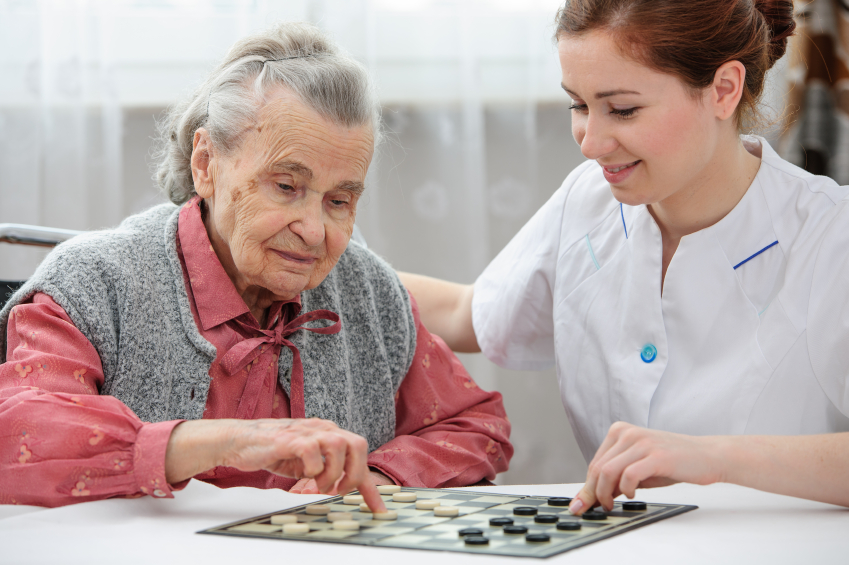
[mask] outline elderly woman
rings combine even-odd
[[[379,133],[379,110],[363,67],[330,44],[314,27],[290,24],[241,40],[193,97],[172,109],[163,125],[158,180],[174,204],[161,205],[126,220],[117,229],[82,235],[57,248],[0,313],[0,363],[0,502],[57,506],[85,500],[146,495],[169,497],[192,477],[223,487],[246,486],[332,493],[359,487],[372,507],[382,507],[373,484],[388,483],[433,487],[472,484],[506,469],[512,450],[500,394],[481,392],[445,344],[421,325],[416,305],[389,266],[365,248],[350,241],[358,202]]]

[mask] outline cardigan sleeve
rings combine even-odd
[[[514,450],[509,441],[510,425],[505,413],[500,393],[481,390],[458,359],[439,336],[431,335],[420,321],[417,305],[411,297],[417,335],[415,356],[396,396],[396,437],[370,454],[367,464],[403,486],[439,488],[472,485],[485,478],[492,481],[499,472],[506,471]]]
[[[7,327],[7,361],[0,366],[0,444],[0,503],[37,505],[54,507],[90,500],[148,495],[156,497],[172,497],[171,488],[165,480],[164,462],[168,439],[179,420],[151,424],[142,422],[128,407],[112,396],[99,396],[99,390],[104,381],[102,365],[94,347],[74,325],[64,310],[48,295],[40,293],[33,296],[30,302],[18,305],[12,310]]]

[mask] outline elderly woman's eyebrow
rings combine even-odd
[[[336,186],[336,190],[342,190],[350,192],[357,196],[359,196],[364,192],[365,188],[364,183],[357,181],[343,181]]]
[[[310,180],[314,177],[312,170],[308,167],[296,161],[283,161],[275,163],[271,166],[271,170],[276,173],[285,172],[301,175],[308,180]]]

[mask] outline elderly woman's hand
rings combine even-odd
[[[290,493],[301,494],[320,494],[321,491],[319,490],[315,479],[309,479],[305,478],[300,480],[288,490]],[[381,473],[371,470],[370,474],[373,485],[390,485],[395,484],[393,481]],[[337,491],[341,494],[342,494],[342,491]]]
[[[367,464],[367,441],[362,437],[339,428],[333,422],[317,419],[261,419],[257,420],[200,420],[184,422],[175,427],[169,440],[165,463],[166,479],[173,484],[218,466],[230,466],[246,472],[264,470],[287,477],[314,479],[319,492],[327,494],[345,493],[358,488],[372,511],[384,511],[385,507],[372,481]]]

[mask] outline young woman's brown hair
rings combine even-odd
[[[787,39],[795,29],[792,0],[567,0],[556,16],[556,38],[578,35],[597,30],[604,30],[613,36],[625,54],[652,69],[677,76],[693,90],[700,91],[711,84],[716,70],[725,62],[739,60],[746,68],[745,88],[737,110],[737,123],[740,128],[745,120],[757,117],[756,105],[763,91],[765,74],[785,52]]]

